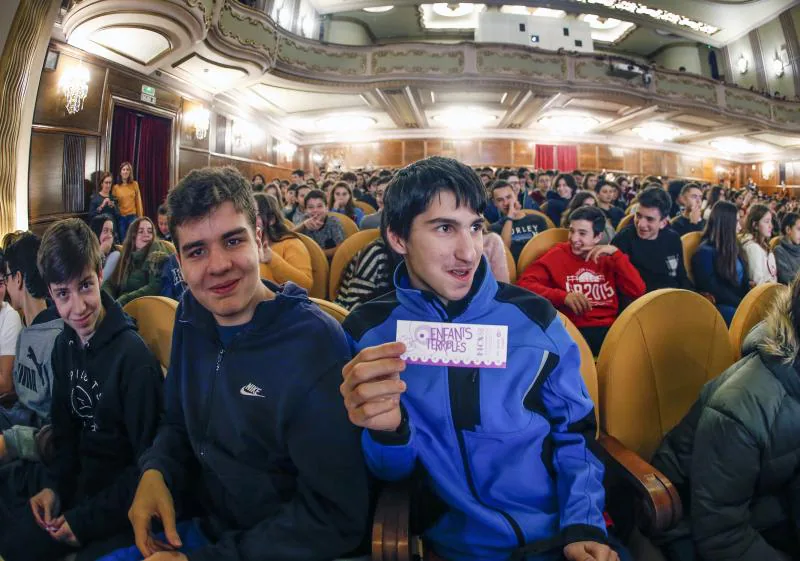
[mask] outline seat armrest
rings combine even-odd
[[[407,482],[385,483],[378,496],[372,528],[372,561],[411,561],[410,536],[410,491]]]
[[[636,497],[636,513],[639,527],[646,533],[657,533],[665,531],[677,524],[683,517],[682,504],[677,490],[667,477],[634,452],[628,449],[617,438],[601,433],[597,441],[606,457],[607,467],[633,487]]]

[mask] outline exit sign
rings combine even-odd
[[[154,97],[156,96],[156,91],[154,87],[145,85],[142,85],[142,94],[143,94]]]

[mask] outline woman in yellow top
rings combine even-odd
[[[307,249],[299,237],[288,229],[284,223],[279,203],[275,197],[262,193],[255,193],[255,197],[257,204],[257,227],[262,233],[261,277],[280,284],[290,281],[307,290],[312,287],[313,281],[311,259]]]
[[[114,185],[112,189],[112,195],[116,199],[120,217],[119,222],[120,238],[125,239],[128,228],[134,220],[144,215],[140,189],[138,182],[133,177],[131,162],[123,162],[120,169],[120,183]]]

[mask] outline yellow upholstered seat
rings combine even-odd
[[[329,270],[328,260],[325,254],[318,244],[311,238],[303,234],[297,233],[298,237],[302,240],[308,251],[311,258],[313,284],[311,290],[309,290],[309,295],[318,298],[325,298],[327,295],[327,286]]]
[[[767,313],[775,300],[782,290],[788,290],[787,286],[777,283],[765,283],[752,288],[740,302],[733,317],[729,330],[730,342],[736,359],[741,356],[741,347],[747,335],[754,326],[766,317]]]
[[[539,216],[544,219],[547,225],[548,229],[552,229],[556,227],[556,226],[548,216],[543,212],[531,209],[522,209],[522,212],[527,215],[534,215]]]
[[[353,203],[355,207],[359,208],[363,211],[365,216],[376,213],[378,211],[368,203],[362,201],[354,200],[353,199]]]
[[[569,237],[569,230],[565,228],[553,228],[540,233],[529,240],[524,247],[517,262],[517,273],[520,277],[529,265],[544,254],[555,245],[567,241]]]
[[[173,330],[178,303],[174,300],[160,296],[144,296],[131,301],[123,308],[126,313],[136,319],[139,334],[158,360],[165,373],[169,366]]]
[[[508,270],[509,270],[509,282],[512,284],[516,282],[517,276],[517,269],[516,264],[514,261],[513,255],[510,249],[504,243],[503,246],[506,258]]]
[[[336,299],[341,282],[343,272],[355,255],[362,249],[380,236],[380,230],[376,229],[368,229],[359,232],[348,238],[337,248],[330,265],[330,269],[328,291],[328,296],[331,301]]]
[[[681,242],[683,249],[683,255],[684,265],[689,279],[694,284],[694,278],[692,266],[692,258],[696,252],[702,240],[702,232],[694,231],[696,232],[690,232],[681,236]]]
[[[338,213],[329,213],[339,219],[340,222],[344,231],[345,239],[346,239],[360,231],[357,225],[352,219],[342,214]]]
[[[632,214],[628,214],[622,218],[618,224],[615,230],[617,232],[619,232],[629,225],[635,216]]]
[[[342,323],[349,313],[348,310],[329,301],[317,298],[309,298],[315,303],[325,312],[335,319],[340,323]]]

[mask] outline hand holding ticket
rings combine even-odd
[[[406,345],[406,352],[400,357],[410,364],[489,368],[506,368],[507,355],[508,327],[504,325],[487,325],[413,321],[399,320],[397,324],[396,340]]]

